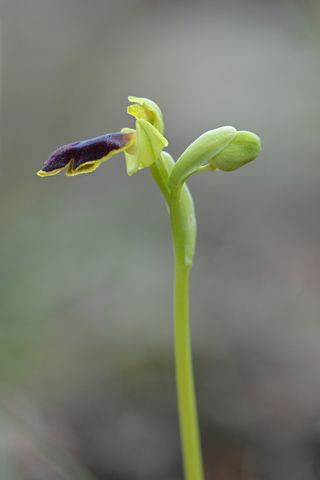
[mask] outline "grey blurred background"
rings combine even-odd
[[[41,179],[35,175],[51,152],[61,145],[134,126],[134,120],[126,114],[127,95],[145,96],[157,102],[163,111],[170,153],[176,158],[202,132],[227,124],[260,134],[264,151],[253,163],[233,173],[197,174],[189,182],[197,210],[198,238],[196,257],[191,277],[191,319],[196,381],[207,480],[315,480],[320,478],[320,259],[319,255],[320,225],[319,154],[320,6],[318,1],[174,0],[1,0],[1,153],[0,168],[1,221],[0,252],[0,474],[1,480],[182,480],[174,378],[172,310],[173,261],[169,222],[165,204],[147,169],[129,178],[126,174],[123,154],[113,157],[92,174],[69,178],[63,175]]]

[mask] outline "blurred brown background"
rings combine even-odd
[[[62,175],[41,179],[35,175],[51,152],[61,145],[134,126],[134,120],[126,114],[127,95],[145,96],[157,102],[163,111],[170,152],[176,159],[191,141],[205,131],[224,125],[253,131],[262,137],[263,151],[252,164],[232,173],[198,174],[188,181],[195,200],[198,222],[198,244],[191,280],[191,317],[196,379],[207,480],[315,480],[320,478],[320,257],[320,178],[319,155],[320,5],[318,1],[168,0],[1,0],[1,136],[0,191],[1,199],[0,274],[0,480],[182,480],[173,365],[172,310],[173,262],[168,215],[164,203],[147,169],[127,178],[123,154],[113,157],[92,174],[69,178]]]

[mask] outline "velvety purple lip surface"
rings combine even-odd
[[[67,166],[70,161],[73,160],[73,171],[77,170],[82,165],[90,162],[94,162],[100,160],[105,157],[114,150],[118,150],[124,147],[128,142],[132,134],[119,132],[104,135],[83,141],[72,143],[59,148],[51,154],[41,170],[47,172],[62,169]]]

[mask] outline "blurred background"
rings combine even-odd
[[[227,124],[259,134],[264,149],[255,162],[233,173],[195,174],[188,183],[194,198],[198,221],[198,243],[191,279],[191,322],[197,392],[207,480],[320,480],[320,254],[319,84],[320,76],[320,5],[318,1],[252,0],[91,0],[1,0],[1,91],[0,230],[0,480],[182,480],[174,373],[172,310],[173,260],[168,214],[164,202],[147,168],[128,178],[123,154],[113,157],[92,174],[68,178],[64,174],[41,179],[35,175],[51,152],[61,145],[134,126],[134,120],[126,114],[127,95],[146,96],[158,103],[163,112],[170,153],[176,158],[203,132]]]

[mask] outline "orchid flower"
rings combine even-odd
[[[128,113],[132,115],[136,118],[136,129],[123,128],[121,132],[111,133],[87,140],[72,143],[59,148],[51,154],[38,174],[40,176],[50,176],[58,173],[67,167],[66,175],[71,176],[94,171],[102,162],[108,159],[115,154],[123,151],[125,154],[128,175],[131,175],[141,169],[149,166],[159,157],[164,147],[169,144],[162,134],[164,129],[161,111],[155,103],[147,99],[134,97],[129,97],[129,100],[138,104],[128,106]]]

